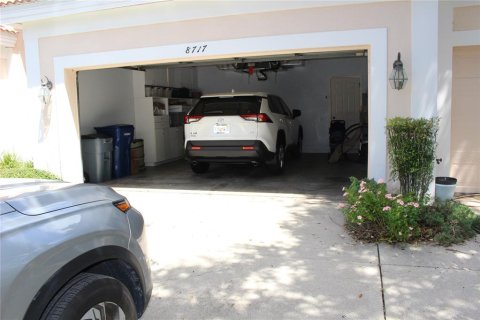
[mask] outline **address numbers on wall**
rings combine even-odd
[[[185,49],[185,54],[192,54],[201,53],[205,52],[208,46],[209,45],[197,45],[195,46],[187,46]]]

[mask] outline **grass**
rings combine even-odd
[[[59,178],[53,174],[47,171],[35,169],[32,161],[22,161],[14,154],[10,153],[6,153],[1,156],[0,162],[0,178],[23,178],[42,179],[46,179],[55,180]]]

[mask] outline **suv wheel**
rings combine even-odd
[[[297,145],[295,147],[295,151],[294,155],[298,158],[300,158],[302,154],[303,150],[303,136],[300,134],[299,133],[297,141]]]
[[[192,171],[198,174],[204,173],[208,171],[209,167],[210,164],[205,162],[193,162],[195,163],[191,163],[191,167]]]
[[[272,171],[277,174],[282,173],[284,169],[285,165],[285,145],[282,143],[278,143],[276,148],[276,152],[273,160],[272,167]]]
[[[41,320],[48,319],[64,320],[73,319],[137,319],[136,311],[133,299],[128,289],[117,279],[103,275],[87,273],[81,273],[68,282],[59,292],[50,303]]]

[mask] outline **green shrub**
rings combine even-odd
[[[401,242],[428,241],[433,240],[442,245],[449,245],[462,242],[480,232],[480,216],[476,216],[470,208],[454,201],[436,202],[430,205],[426,204],[428,200],[425,196],[422,202],[417,200],[415,195],[394,195],[387,192],[386,185],[381,181],[366,179],[358,180],[352,176],[350,186],[343,189],[347,204],[342,208],[346,218],[346,225],[354,237],[360,240],[376,242],[380,241],[395,242]]]
[[[31,161],[21,161],[15,154],[9,153],[4,153],[0,159],[0,178],[21,178],[44,179],[58,179],[55,175],[49,172],[42,170],[35,169]]]
[[[436,142],[436,136],[438,129],[438,119],[417,119],[396,117],[388,120],[386,128],[388,137],[387,141],[388,150],[388,154],[391,166],[391,175],[393,179],[398,179],[400,183],[400,192],[403,194],[415,194],[417,198],[422,199],[428,190],[429,185],[433,179],[433,172],[435,156]]]
[[[477,233],[480,233],[480,217],[476,215],[469,207],[452,200],[453,201],[440,202],[436,202],[429,206],[424,208],[419,216],[419,223],[423,226],[424,230],[423,234],[424,238],[428,237],[443,245],[449,245],[462,242],[472,237]]]
[[[4,169],[5,168],[15,168],[23,165],[22,164],[21,162],[15,154],[9,153],[5,153],[0,160],[0,168]]]
[[[367,179],[359,180],[352,177],[350,186],[344,189],[344,193],[347,203],[343,210],[346,216],[347,226],[359,239],[370,241],[404,242],[419,235],[418,214],[422,205],[412,196],[391,195],[387,192],[385,183]]]

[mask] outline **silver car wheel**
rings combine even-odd
[[[101,302],[93,307],[84,314],[80,320],[126,320],[125,314],[121,308],[116,303],[112,302]]]

